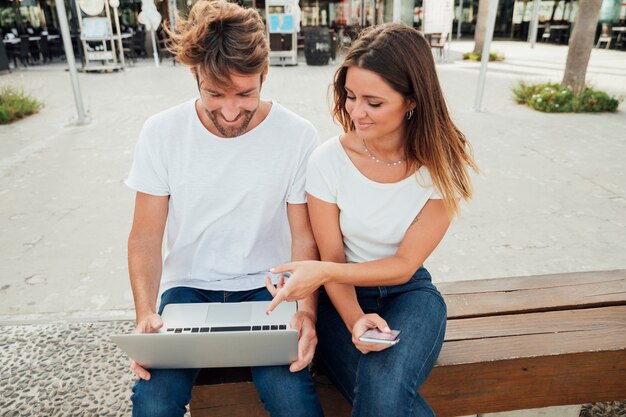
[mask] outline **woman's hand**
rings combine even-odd
[[[359,339],[367,330],[373,329],[377,329],[382,332],[387,333],[391,333],[391,331],[384,319],[377,314],[365,314],[355,322],[352,329],[352,340],[354,345],[361,353],[366,354],[370,352],[381,351],[393,346],[389,344],[361,342]]]
[[[330,263],[317,261],[300,261],[280,265],[270,270],[274,274],[283,274],[288,277],[285,282],[282,276],[277,287],[274,286],[268,276],[266,279],[266,286],[274,297],[266,312],[268,314],[275,309],[277,305],[284,301],[294,301],[306,298],[320,287],[326,283],[329,278],[328,268]]]

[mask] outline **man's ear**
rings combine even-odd
[[[189,69],[192,75],[197,82],[198,79],[198,75],[197,70],[195,66],[190,66]]]
[[[262,84],[265,81],[269,70],[269,66],[267,62],[266,64],[262,74]]]

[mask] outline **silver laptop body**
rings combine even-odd
[[[295,302],[285,302],[280,304],[269,316],[265,314],[269,301],[262,302],[170,304],[165,307],[162,316],[164,325],[158,333],[112,335],[111,339],[136,362],[147,369],[171,368],[198,368],[285,365],[297,359],[298,355],[297,341],[298,333],[290,327],[291,320],[297,309]]]

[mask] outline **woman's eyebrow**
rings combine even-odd
[[[369,98],[383,100],[385,100],[385,98],[383,97],[372,95],[365,95],[362,97]],[[347,91],[348,92],[353,94],[352,90],[350,88],[346,87],[344,87]]]

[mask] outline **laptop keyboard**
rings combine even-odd
[[[181,328],[180,327],[174,328],[167,328],[166,331],[168,333],[207,333],[230,332],[253,331],[266,331],[287,330],[287,326],[283,324],[284,325],[270,325],[240,326],[218,327],[203,327]]]

